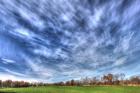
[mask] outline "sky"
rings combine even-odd
[[[64,81],[72,79],[79,79],[85,77],[89,77],[98,76],[109,73],[117,74],[118,73],[124,73],[128,77],[132,75],[140,75],[140,58],[140,4],[140,0],[0,0],[0,79],[3,80],[9,79],[16,80],[23,80],[33,82],[33,81],[46,82],[53,82]]]

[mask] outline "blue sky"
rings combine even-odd
[[[51,82],[63,81],[73,79],[79,79],[82,77],[86,77],[99,76],[103,74],[110,73],[125,73],[127,77],[134,75],[139,75],[140,65],[139,66],[140,50],[140,27],[139,29],[140,21],[140,1],[138,0],[73,0],[0,0],[0,79],[4,80],[8,79],[17,80],[36,81]]]

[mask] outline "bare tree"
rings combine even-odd
[[[124,81],[125,75],[126,74],[122,73],[118,76],[120,76],[120,81],[121,85],[124,85]]]
[[[2,80],[0,80],[0,87],[2,87]]]

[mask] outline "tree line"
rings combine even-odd
[[[140,76],[132,76],[129,78],[125,78],[125,74],[121,73],[122,74],[107,74],[100,77],[100,76],[90,78],[88,77],[83,78],[80,80],[74,80],[74,79],[64,82],[59,82],[52,84],[55,85],[70,86],[84,86],[99,85],[122,85],[131,86],[135,86],[140,85]]]
[[[121,73],[122,74],[107,74],[100,77],[100,76],[90,78],[88,77],[82,78],[79,80],[74,80],[74,79],[67,81],[63,82],[65,81],[54,83],[48,83],[36,82],[32,83],[23,81],[18,81],[6,80],[4,81],[0,80],[0,86],[1,88],[6,87],[29,87],[33,86],[31,87],[42,86],[56,85],[61,86],[85,86],[100,85],[120,85],[135,86],[140,85],[140,76],[133,76],[129,78],[125,78],[125,74]]]
[[[18,81],[6,80],[4,81],[0,80],[0,88],[2,88],[9,87],[7,88],[12,87],[17,87],[15,88],[22,87],[29,87],[33,86],[31,87],[42,86],[46,86],[47,84],[46,83],[38,82],[31,82],[33,83],[24,81]]]

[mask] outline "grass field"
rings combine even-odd
[[[8,88],[0,89],[0,93],[140,93],[140,87],[136,87],[124,86],[126,87],[118,86],[91,86],[87,87],[89,86],[85,87],[74,87],[58,86],[51,86],[47,87],[37,87],[21,88]]]

